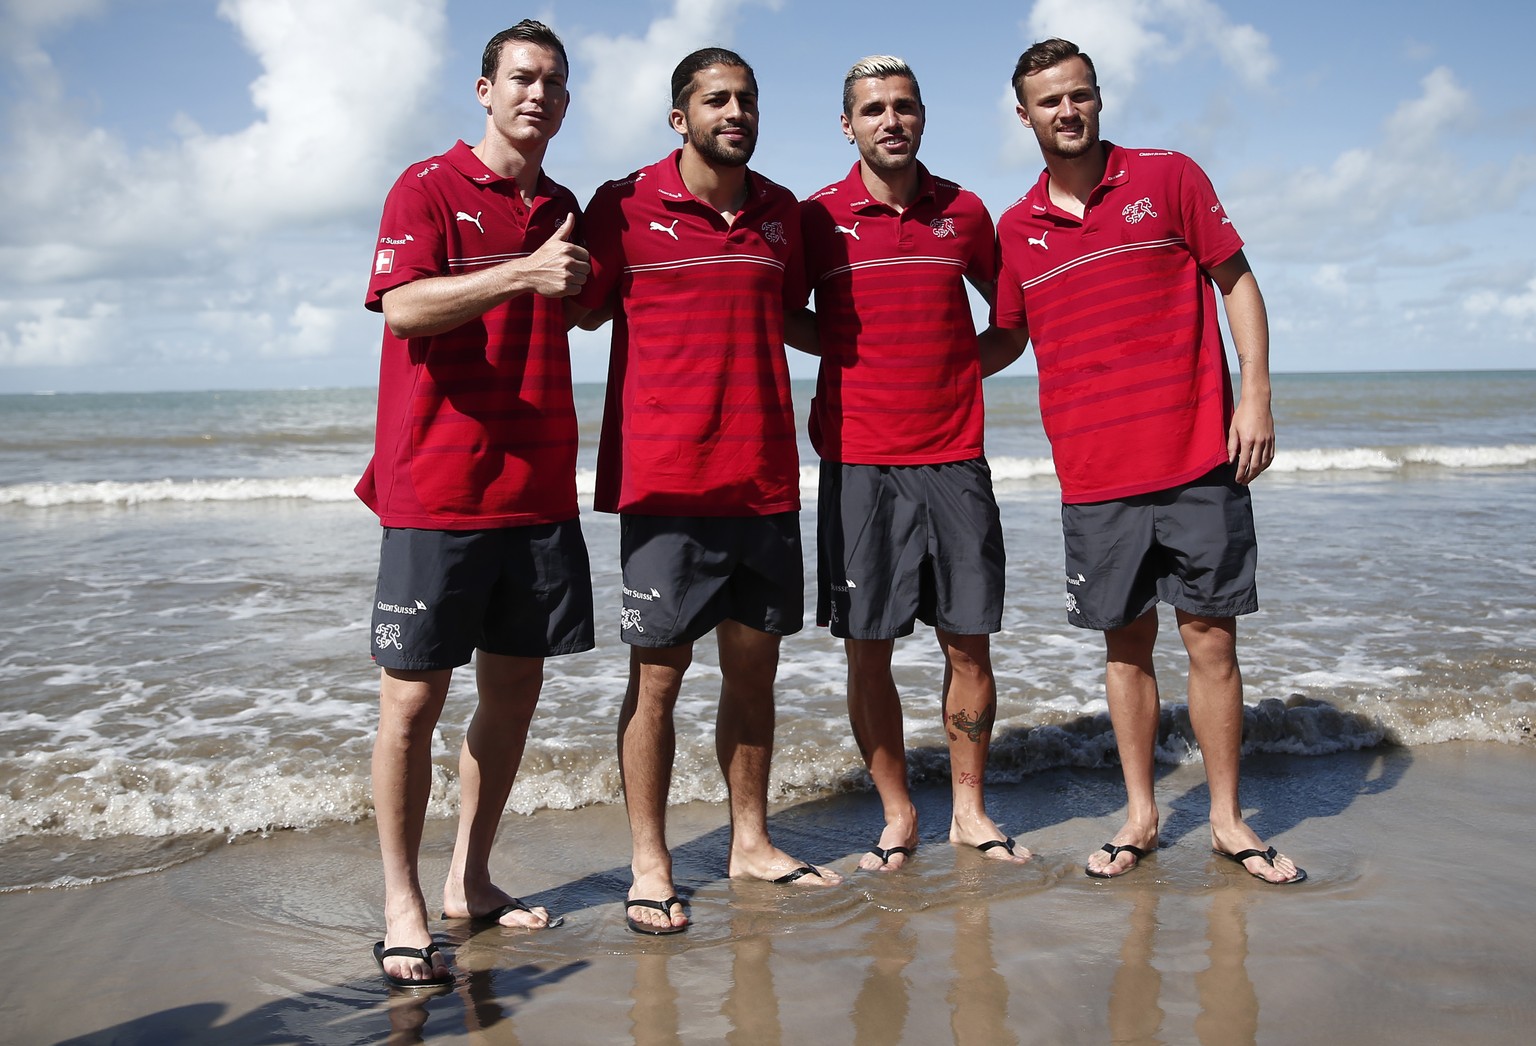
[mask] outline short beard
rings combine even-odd
[[[904,154],[892,155],[884,152],[875,144],[867,153],[860,147],[861,158],[867,167],[873,170],[882,171],[901,171],[913,165],[916,161],[916,149],[910,149]]]
[[[749,137],[740,149],[734,149],[724,143],[714,134],[697,132],[693,127],[689,126],[687,130],[688,141],[703,158],[714,164],[725,167],[741,167],[747,164],[755,151],[756,133],[746,128],[741,128]]]

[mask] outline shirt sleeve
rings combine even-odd
[[[1009,222],[1006,213],[997,228],[998,257],[997,278],[998,286],[994,305],[991,311],[991,322],[999,328],[1016,329],[1027,327],[1024,297],[1019,276],[1009,263],[1019,237],[1014,228],[1016,223]]]
[[[574,298],[577,305],[594,310],[602,307],[615,292],[618,277],[623,267],[622,233],[623,221],[617,195],[607,185],[598,189],[584,210],[582,226],[591,269],[588,279]]]
[[[382,311],[382,295],[389,290],[417,279],[442,275],[447,272],[446,248],[442,228],[440,210],[422,189],[414,173],[409,171],[396,182],[386,198],[376,244],[365,306],[372,311]]]
[[[1185,239],[1197,263],[1207,270],[1228,260],[1242,248],[1243,244],[1205,172],[1192,160],[1185,158],[1179,184]]]

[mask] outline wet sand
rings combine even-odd
[[[1476,1043],[1524,1041],[1536,1013],[1536,893],[1533,889],[1535,751],[1528,745],[1450,743],[1321,757],[1260,756],[1245,761],[1244,801],[1251,825],[1308,869],[1309,883],[1269,888],[1209,854],[1201,767],[1168,768],[1159,781],[1164,848],[1129,877],[1105,883],[1083,876],[1081,862],[1118,828],[1122,795],[1116,771],[1054,770],[990,791],[992,814],[1039,857],[1023,870],[997,865],[947,845],[948,793],[921,791],[923,839],[916,861],[896,876],[853,872],[858,853],[878,836],[878,807],[872,793],[847,794],[775,810],[774,839],[791,852],[851,876],[839,889],[802,889],[726,881],[724,808],[700,803],[672,809],[670,836],[695,925],[682,936],[653,940],[626,932],[619,903],[629,879],[624,811],[611,807],[507,817],[494,866],[504,886],[565,916],[562,927],[540,934],[437,923],[438,938],[455,952],[458,984],[438,996],[386,992],[369,952],[382,927],[376,843],[371,824],[242,840],[167,870],[86,887],[0,895],[10,954],[0,1037],[11,1043],[717,1042],[748,1043]],[[429,824],[423,878],[435,889],[451,852],[451,823]]]

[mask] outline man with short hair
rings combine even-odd
[[[999,219],[1001,268],[994,327],[984,338],[984,364],[989,373],[1012,361],[1032,338],[1038,363],[1042,415],[1062,489],[1069,622],[1104,633],[1107,652],[1106,692],[1128,795],[1128,821],[1086,864],[1087,875],[1107,879],[1127,873],[1158,847],[1159,816],[1154,793],[1154,750],[1160,721],[1153,657],[1159,600],[1172,604],[1189,661],[1188,708],[1209,781],[1212,850],[1269,884],[1300,883],[1306,873],[1259,839],[1242,817],[1238,794],[1243,714],[1242,686],[1236,651],[1236,616],[1256,611],[1256,546],[1248,485],[1273,461],[1266,308],[1238,237],[1204,172],[1175,151],[1122,149],[1097,135],[1102,102],[1092,61],[1069,41],[1054,39],[1035,44],[1021,55],[1013,75],[1019,119],[1035,133],[1047,167],[1033,188]],[[1212,285],[1219,287],[1241,367],[1242,395],[1234,408]]]
[[[627,178],[601,185],[587,208],[592,272],[576,303],[614,321],[609,378],[599,451],[596,508],[620,514],[623,587],[622,637],[631,647],[629,682],[619,724],[619,754],[633,844],[633,881],[625,907],[628,928],[642,934],[680,933],[689,923],[675,886],[665,831],[665,811],[675,750],[673,713],[695,641],[715,630],[722,677],[715,743],[730,795],[730,876],[820,885],[841,881],[836,873],[801,862],[775,847],[767,834],[766,795],[774,727],[774,681],[781,638],[803,627],[803,573],[799,533],[798,460],[783,339],[784,312],[806,302],[794,195],[747,168],[758,134],[757,84],[751,68],[735,52],[710,47],[683,58],[672,77],[671,127],[684,139],[680,150]]]
[[[997,702],[988,638],[1002,626],[1004,553],[999,515],[983,450],[984,413],[977,342],[965,284],[969,279],[990,302],[995,280],[994,228],[983,202],[958,184],[934,177],[917,159],[926,119],[916,74],[900,58],[877,54],[856,62],[844,80],[842,131],[860,156],[845,178],[811,195],[801,207],[808,273],[815,295],[819,377],[810,419],[810,437],[822,459],[818,516],[818,621],[846,642],[849,721],[884,808],[883,834],[859,862],[862,869],[886,871],[902,867],[918,845],[918,816],[908,788],[901,702],[891,669],[895,639],[911,634],[918,619],[933,627],[946,664],[940,710],[948,738],[953,806],[949,840],[998,860],[1021,863],[1029,859],[985,812],[983,781]]]
[[[475,90],[487,117],[483,139],[413,165],[401,175],[386,200],[366,305],[385,316],[375,453],[356,491],[384,526],[371,644],[381,675],[379,724],[372,765],[374,801],[384,868],[386,933],[373,952],[386,981],[396,987],[434,987],[452,983],[447,959],[432,940],[417,864],[432,775],[432,739],[455,668],[475,659],[479,701],[460,752],[461,819],[443,898],[443,915],[537,929],[552,925],[547,910],[526,905],[493,883],[487,863],[541,688],[543,658],[593,647],[590,570],[579,523],[575,487],[576,433],[563,298],[577,292],[589,270],[585,249],[574,242],[578,206],[572,194],[542,173],[543,157],[568,110],[568,63],[560,39],[544,24],[527,19],[488,42]]]

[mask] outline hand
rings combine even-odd
[[[1228,447],[1229,463],[1236,464],[1236,478],[1239,483],[1248,484],[1267,469],[1273,461],[1275,450],[1275,434],[1272,414],[1267,403],[1260,404],[1255,397],[1245,397],[1239,401],[1229,430]]]
[[[575,215],[568,213],[559,229],[524,261],[525,276],[534,292],[550,297],[565,297],[576,294],[586,281],[591,269],[588,250],[570,240],[575,228]]]

